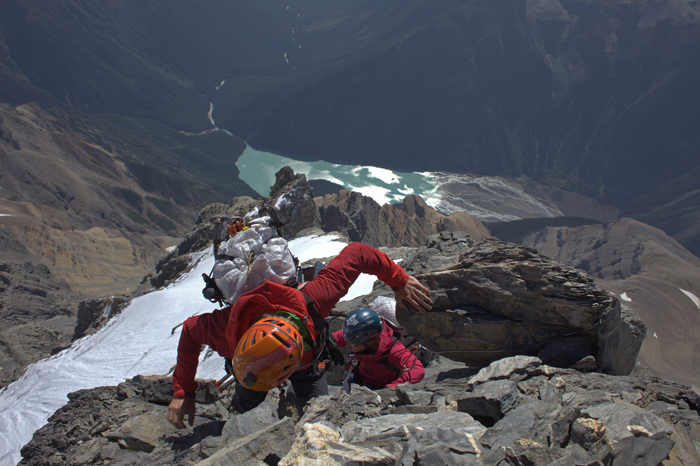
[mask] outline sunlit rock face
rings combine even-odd
[[[634,368],[637,356],[646,332],[644,323],[632,313],[621,314],[620,300],[597,287],[592,278],[583,272],[560,264],[540,254],[535,250],[491,239],[477,242],[465,235],[445,233],[432,237],[426,246],[419,248],[405,267],[432,291],[433,310],[426,313],[397,308],[397,318],[410,334],[419,339],[425,346],[446,356],[473,366],[482,367],[505,356],[518,354],[537,355],[550,365],[596,369],[613,374],[629,374]]]
[[[338,231],[344,233],[353,241],[358,241],[378,247],[418,246],[424,244],[429,236],[440,231],[466,231],[475,239],[481,239],[488,236],[488,231],[479,219],[462,212],[445,215],[438,212],[426,204],[423,199],[415,195],[407,196],[403,203],[378,205],[374,200],[359,193],[342,190],[337,194],[325,196],[319,203],[319,213],[322,228],[326,231]]]

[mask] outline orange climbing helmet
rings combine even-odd
[[[278,386],[298,369],[303,355],[303,340],[298,330],[286,320],[278,317],[266,317],[256,322],[244,333],[236,347],[233,359],[233,364],[236,380],[249,389],[259,391],[266,391]]]

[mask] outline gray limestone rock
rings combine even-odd
[[[486,418],[490,420],[489,424],[492,425],[499,420],[510,410],[516,406],[521,396],[516,383],[506,380],[492,380],[484,383],[476,387],[473,391],[465,393],[463,397],[456,400],[459,411],[465,412],[478,419]]]
[[[503,447],[510,447],[520,440],[526,440],[536,442],[542,445],[547,445],[547,440],[552,434],[552,425],[564,415],[560,405],[547,403],[539,401],[521,404],[516,408],[510,411],[499,421],[493,427],[489,428],[478,441],[492,450]]]
[[[489,380],[495,380],[504,379],[515,380],[523,378],[521,374],[536,375],[546,372],[546,368],[542,367],[542,361],[535,357],[518,356],[514,357],[508,357],[495,361],[479,371],[475,376],[469,378],[470,385],[476,385]]]
[[[588,356],[593,356],[601,369],[609,373],[628,374],[633,367],[645,333],[643,323],[626,310],[622,311],[617,298],[597,288],[592,278],[583,272],[562,265],[539,254],[535,250],[491,239],[476,243],[472,241],[456,241],[446,235],[437,235],[427,246],[419,248],[405,268],[431,290],[433,310],[424,314],[411,309],[397,309],[397,318],[410,334],[416,337],[429,349],[447,357],[475,366],[485,366],[494,361],[512,355],[539,355],[547,365],[567,367],[580,363]]]
[[[419,431],[404,445],[397,464],[401,465],[412,466],[416,464],[425,465],[433,465],[447,464],[460,465],[475,464],[482,452],[471,435],[456,432],[452,430],[439,427],[434,427]]]
[[[418,433],[440,428],[448,430],[457,435],[462,439],[467,439],[476,446],[475,439],[477,439],[486,431],[485,427],[475,420],[469,414],[453,411],[446,411],[427,414],[407,414],[399,415],[393,414],[349,423],[344,425],[340,430],[342,436],[348,443],[377,446],[398,454],[402,443],[411,439]]]
[[[523,465],[548,465],[555,461],[559,460],[564,455],[564,451],[556,447],[552,448],[530,440],[521,439],[515,442],[512,446],[504,448],[505,458],[506,464]]]
[[[623,305],[616,299],[610,307],[603,313],[598,343],[598,352],[595,357],[602,372],[620,375],[630,374],[635,367],[636,359],[646,335],[646,325],[638,316],[627,307]]]
[[[256,432],[280,420],[278,410],[278,403],[276,398],[268,396],[264,402],[255,409],[245,413],[232,415],[226,422],[222,434],[224,440],[241,438]]]
[[[668,459],[675,442],[662,433],[649,437],[628,437],[621,440],[616,444],[615,449],[613,462],[614,466],[660,466],[664,460]]]
[[[288,453],[294,442],[294,424],[291,418],[284,418],[261,430],[227,444],[210,457],[198,463],[202,466],[224,466],[233,464],[243,466],[260,466],[273,459],[280,460]]]
[[[357,464],[379,466],[393,466],[395,462],[394,455],[378,447],[367,447],[359,445],[354,445],[343,441],[337,430],[331,426],[321,423],[304,425],[301,430],[301,434],[296,439],[289,453],[279,462],[279,466],[316,466]]]
[[[126,421],[115,433],[106,435],[110,441],[115,441],[129,450],[136,451],[152,452],[158,445],[166,435],[174,433],[177,430],[167,421],[162,412],[151,411]]]
[[[599,404],[581,410],[581,413],[586,416],[598,420],[605,426],[606,434],[610,440],[615,443],[624,438],[634,436],[629,426],[641,426],[652,434],[662,433],[667,435],[673,432],[672,426],[667,422],[661,418],[635,405],[619,401],[621,402]]]
[[[591,454],[575,443],[566,448],[563,456],[549,463],[549,466],[569,466],[574,464],[584,466],[602,466],[609,463],[601,462],[599,458]]]

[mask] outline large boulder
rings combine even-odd
[[[634,367],[636,357],[645,335],[645,326],[631,311],[623,310],[617,298],[597,288],[593,280],[585,273],[552,261],[535,250],[492,239],[476,242],[464,234],[443,233],[432,237],[427,245],[419,249],[406,266],[407,272],[415,276],[431,290],[433,309],[426,313],[402,309],[397,310],[398,321],[426,347],[454,360],[481,367],[506,356],[519,355],[539,356],[548,365],[602,371],[613,374],[629,374]]]

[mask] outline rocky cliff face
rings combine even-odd
[[[208,465],[258,466],[263,465],[398,465],[585,465],[690,466],[700,461],[700,397],[692,388],[649,377],[620,377],[551,368],[532,357],[503,358],[480,372],[438,359],[429,366],[422,383],[372,391],[354,384],[349,396],[331,386],[331,395],[312,399],[301,414],[293,407],[293,392],[274,390],[262,405],[242,415],[230,415],[226,409],[228,393],[221,398],[212,395],[212,385],[201,381],[194,430],[176,431],[165,419],[166,406],[172,394],[170,378],[138,377],[114,387],[104,387],[72,393],[68,404],[55,413],[22,450],[22,465]]]
[[[619,300],[596,286],[593,280],[583,272],[564,266],[541,255],[534,250],[490,239],[479,242],[463,235],[443,233],[432,238],[426,246],[419,248],[405,266],[406,271],[430,288],[433,301],[433,310],[422,314],[412,309],[397,309],[397,319],[409,332],[430,349],[473,366],[480,367],[507,356],[518,354],[536,355],[548,364],[560,367],[574,367],[583,371],[600,371],[611,374],[628,375],[635,367],[637,353],[646,335],[645,324],[629,310],[623,311]]]

